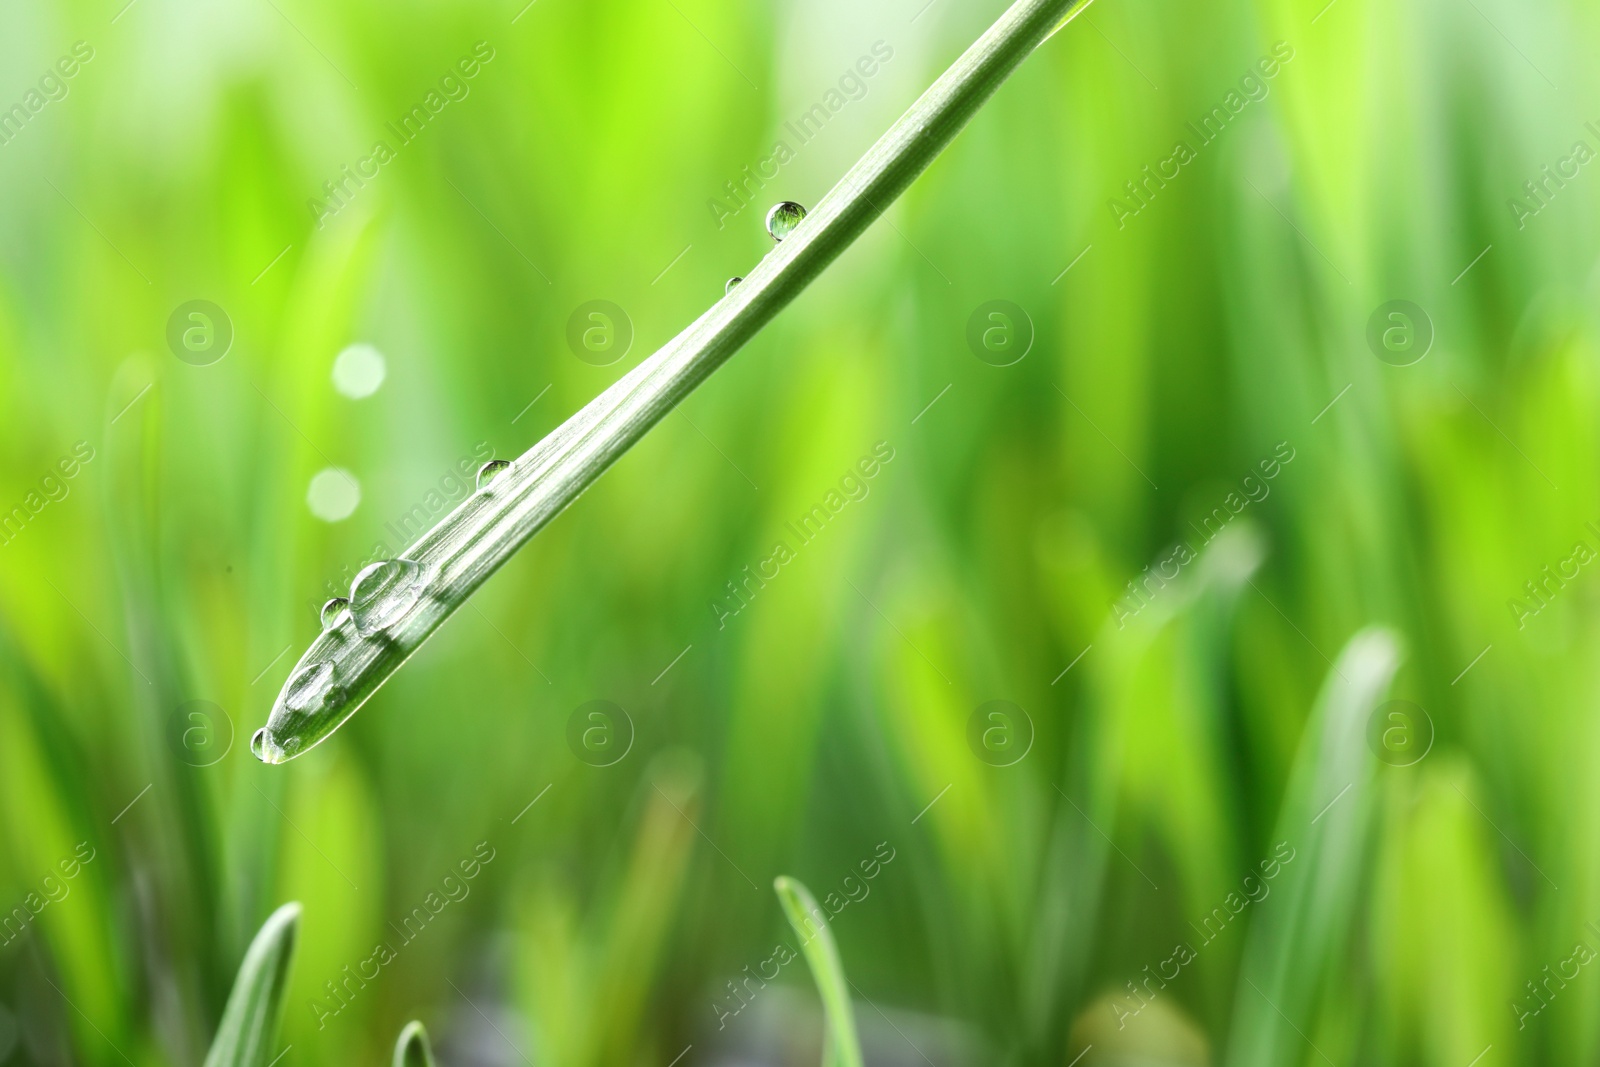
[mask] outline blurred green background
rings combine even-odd
[[[789,873],[828,897],[870,1064],[1580,1064],[1600,1056],[1600,910],[1596,727],[1596,288],[1599,6],[1483,0],[1099,2],[1039,50],[907,196],[793,306],[525,550],[330,742],[281,768],[256,763],[247,742],[318,624],[315,609],[371,557],[399,552],[406,516],[438,516],[486,456],[515,457],[701,313],[771,245],[760,220],[778,199],[812,204],[1004,7],[997,1],[742,4],[719,0],[307,4],[301,0],[61,0],[0,11],[0,737],[0,1063],[199,1064],[248,939],[278,902],[305,904],[281,1065],[381,1063],[405,1019],[424,1019],[450,1064],[815,1064],[822,1022],[804,963],[769,964],[787,933],[771,880]],[[614,364],[574,354],[568,318],[592,299],[625,309],[633,344]],[[569,718],[591,699],[623,708],[633,744],[609,767],[567,743]],[[892,456],[809,544],[787,531],[882,442]],[[973,313],[992,299],[1019,305],[1014,365],[968,345]],[[728,590],[783,540],[796,554],[732,616]],[[793,152],[737,212],[724,185],[767,163],[781,138]],[[168,341],[195,299],[217,306],[199,354]],[[407,144],[389,128],[418,104],[429,120]],[[827,120],[803,145],[787,126],[820,105]]]

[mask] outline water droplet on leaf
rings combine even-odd
[[[292,711],[306,711],[321,703],[332,687],[334,672],[331,664],[325,661],[306,666],[290,678],[285,691],[285,706]]]
[[[495,459],[484,464],[479,470],[476,477],[476,487],[480,491],[488,487],[504,472],[509,470],[513,464],[505,460]]]
[[[786,201],[773,206],[766,219],[766,228],[774,240],[780,242],[794,231],[806,216],[806,209],[798,203]]]
[[[324,631],[333,629],[339,617],[348,607],[350,602],[347,598],[336,597],[330,599],[323,604],[320,610],[320,620]]]
[[[250,743],[250,751],[260,762],[274,764],[282,762],[282,753],[270,739],[267,727],[262,727],[255,732]]]
[[[744,279],[738,275],[728,280],[725,287],[725,293],[731,293],[735,287],[741,283]]]
[[[350,610],[358,632],[365,637],[390,626],[419,600],[422,592],[421,568],[415,561],[395,559],[372,564],[359,573],[352,586]]]

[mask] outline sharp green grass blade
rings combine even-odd
[[[297,902],[282,906],[270,916],[250,945],[231,992],[219,1027],[205,1062],[205,1067],[264,1067],[279,1054],[273,1045],[279,1027],[301,910]]]
[[[300,659],[275,702],[266,727],[252,740],[252,752],[268,763],[279,763],[309,750],[345,722],[493,573],[802,292],[925,170],[1015,69],[1084,0],[1019,0],[943,74],[795,229],[742,282],[695,322],[541,441],[407,548],[401,558],[369,566],[352,584],[350,610],[339,613]]]
[[[837,948],[826,920],[826,914],[806,887],[795,879],[780,875],[775,881],[774,886],[786,916],[801,941],[801,949],[811,970],[823,1002],[827,1031],[822,1067],[862,1067],[863,1062],[856,1031],[849,989]]]
[[[420,1021],[412,1020],[401,1030],[394,1052],[392,1067],[436,1067],[426,1029]]]
[[[1360,897],[1370,833],[1374,759],[1367,746],[1366,723],[1391,683],[1401,657],[1395,637],[1387,630],[1369,629],[1352,638],[1334,665],[1306,728],[1271,845],[1274,860],[1282,861],[1282,872],[1270,900],[1254,918],[1239,974],[1227,1064],[1243,1067],[1270,1063],[1353,1062],[1354,1047],[1327,1047],[1316,1026],[1318,996],[1339,971],[1338,955],[1347,938]]]

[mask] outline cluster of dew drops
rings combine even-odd
[[[790,201],[777,203],[768,213],[765,224],[768,232],[775,242],[780,242],[794,231],[807,214],[806,209],[800,204]],[[724,292],[729,294],[744,280],[742,276],[734,276],[727,281]]]
[[[320,609],[320,621],[324,633],[335,628],[348,612],[359,635],[365,638],[375,635],[394,623],[420,599],[423,589],[421,565],[411,559],[396,558],[374,563],[363,569],[352,582],[350,597],[334,597],[325,602]],[[318,706],[338,706],[339,691],[335,688],[332,664],[325,659],[305,665],[289,679],[284,701],[290,711],[306,711]],[[513,466],[509,460],[495,459],[484,464],[476,475],[476,489],[481,493]],[[251,739],[251,752],[266,763],[267,728],[263,727]]]
[[[350,596],[330,598],[320,608],[320,620],[324,633],[334,629],[348,612],[359,635],[367,638],[384,630],[412,607],[422,594],[421,566],[413,560],[397,558],[373,563],[361,571],[353,581]],[[303,666],[287,683],[284,702],[290,711],[304,711],[317,706],[338,705],[338,695],[331,662],[323,660]],[[765,227],[775,243],[791,235],[808,213],[803,206],[790,200],[777,203],[766,216]],[[484,464],[477,474],[476,487],[481,493],[513,465],[510,461],[495,459]],[[267,763],[268,730],[265,726],[254,733],[250,746],[253,755]],[[727,281],[724,292],[730,293],[744,278],[736,275]]]

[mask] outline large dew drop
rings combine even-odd
[[[289,679],[285,693],[285,705],[292,711],[310,711],[320,705],[333,687],[334,671],[331,664],[325,661],[306,666]]]
[[[339,618],[348,607],[350,602],[347,598],[336,597],[330,599],[323,604],[320,610],[320,620],[324,631],[334,628]]]
[[[767,215],[766,228],[774,241],[780,242],[792,233],[806,216],[806,209],[798,203],[785,201],[774,206]]]
[[[725,287],[725,294],[731,294],[734,289],[744,280],[742,276],[735,276],[727,280]]]
[[[407,612],[419,599],[422,593],[421,568],[416,562],[404,559],[395,559],[372,564],[360,572],[352,585],[350,611],[358,633],[369,636],[386,628]]]
[[[484,464],[477,473],[476,480],[476,488],[480,491],[488,488],[502,473],[511,469],[512,464],[505,460],[495,459]]]

